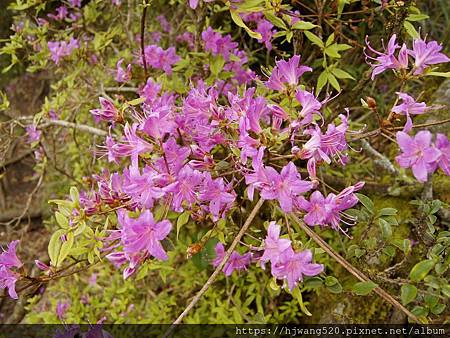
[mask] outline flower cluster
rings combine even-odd
[[[288,60],[278,60],[267,86],[273,90],[292,90],[301,108],[291,116],[279,104],[268,102],[266,98],[256,95],[256,89],[251,87],[240,94],[232,90],[224,101],[219,90],[220,82],[208,86],[199,79],[183,99],[176,99],[175,93],[162,91],[162,86],[150,78],[139,92],[142,102],[140,109],[134,108],[130,119],[125,119],[113,102],[100,97],[101,108],[90,111],[95,119],[111,122],[110,133],[106,138],[104,149],[109,161],[119,163],[128,158],[131,164],[121,172],[105,172],[95,177],[99,189],[81,194],[80,203],[85,213],[91,215],[101,210],[103,204],[118,209],[119,229],[112,231],[107,242],[118,243],[122,250],[113,245],[108,257],[117,267],[129,262],[124,271],[124,277],[130,277],[147,258],[168,259],[160,241],[168,236],[172,227],[168,220],[155,221],[151,209],[159,206],[175,212],[188,211],[193,220],[218,221],[234,209],[240,183],[244,180],[249,200],[253,200],[256,189],[262,199],[277,201],[282,211],[304,214],[308,225],[330,226],[334,230],[342,230],[339,224],[342,218],[349,225],[345,210],[354,206],[358,201],[354,193],[362,187],[363,182],[349,187],[338,194],[331,194],[324,198],[319,191],[313,192],[309,200],[303,196],[317,186],[316,166],[331,162],[331,158],[338,158],[341,165],[348,161],[343,153],[347,148],[348,116],[340,115],[341,124],[330,123],[324,132],[316,122],[314,116],[321,117],[322,103],[310,92],[298,87],[300,76],[311,68],[299,64],[300,56],[296,55]],[[308,252],[298,253],[291,249],[283,252],[283,260],[273,266],[274,277],[287,278],[290,288],[302,277],[301,266],[309,264],[310,256]],[[287,145],[291,145],[291,160],[281,166],[270,161],[274,149],[268,140],[278,137],[285,139],[289,136]],[[234,270],[244,270],[252,260],[252,255],[233,252],[223,271],[229,276]],[[212,37],[204,46],[213,53],[225,53],[222,44],[233,46],[229,38],[223,39],[210,29],[206,35]],[[294,160],[306,160],[310,180],[302,179]],[[213,264],[217,266],[224,254],[223,244],[216,246],[217,257]],[[139,212],[137,217],[130,216],[129,211]],[[304,139],[300,144],[295,140],[300,137]],[[225,164],[231,155],[231,164]]]
[[[73,38],[71,38],[69,42],[63,41],[49,41],[48,43],[48,47],[51,54],[51,59],[58,65],[60,61],[63,57],[69,56],[72,54],[73,50],[79,48],[79,43],[77,39]]]
[[[280,226],[274,222],[270,222],[266,238],[264,242],[264,253],[260,260],[263,267],[265,263],[270,261],[271,265],[271,274],[278,279],[282,279],[287,281],[288,286],[291,291],[294,289],[298,282],[303,280],[303,276],[314,276],[320,274],[324,268],[322,264],[311,263],[312,259],[312,254],[311,250],[295,251],[292,247],[291,239],[280,238]]]
[[[2,253],[0,255],[0,289],[3,289],[7,288],[9,296],[14,299],[19,299],[15,289],[15,285],[20,276],[18,272],[12,270],[12,268],[21,268],[23,264],[19,259],[16,254],[16,248],[20,241],[16,240],[8,244],[7,250],[2,249]]]
[[[440,45],[435,41],[426,42],[426,41],[420,38],[414,39],[412,49],[408,49],[405,43],[401,46],[396,42],[396,35],[394,34],[390,39],[386,48],[384,48],[384,52],[380,52],[371,47],[366,36],[366,42],[368,50],[375,56],[372,56],[366,53],[366,59],[376,61],[372,65],[372,80],[381,73],[389,69],[396,70],[407,70],[409,67],[409,57],[413,57],[412,70],[413,75],[421,75],[429,66],[437,64],[449,62],[450,60],[445,54],[441,53],[442,45]],[[398,48],[399,51],[396,57],[395,54]]]
[[[175,47],[170,47],[166,50],[159,46],[153,44],[145,46],[144,51],[146,62],[147,64],[156,69],[161,69],[169,75],[172,73],[172,66],[180,60],[180,57],[176,53]],[[143,60],[141,56],[139,56],[139,64],[143,66]]]

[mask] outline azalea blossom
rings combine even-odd
[[[394,55],[395,51],[400,47],[396,42],[396,34],[393,34],[389,40],[387,47],[384,52],[380,52],[376,50],[371,47],[368,41],[368,37],[366,35],[366,42],[368,50],[377,56],[373,57],[366,53],[366,48],[364,51],[366,58],[378,62],[373,64],[369,63],[372,67],[372,73],[371,78],[372,80],[378,75],[388,69],[400,69],[404,65],[400,63]]]
[[[14,299],[18,299],[18,297],[17,293],[15,289],[15,285],[19,277],[20,276],[16,273],[12,271],[5,266],[0,266],[0,289],[4,289],[7,288],[9,296]]]
[[[3,266],[7,268],[11,268],[13,267],[20,268],[23,264],[17,256],[16,252],[16,248],[20,241],[19,240],[15,240],[11,242],[8,245],[6,250],[2,248],[2,252],[0,255],[0,266]]]
[[[409,132],[412,128],[413,124],[412,123],[411,115],[419,115],[424,113],[430,108],[426,106],[425,102],[416,102],[412,97],[405,93],[397,92],[397,94],[402,101],[402,103],[393,107],[392,110],[394,113],[399,114],[406,115],[407,121],[404,127],[403,132]]]
[[[362,188],[364,183],[359,181],[356,185],[348,187],[338,194],[330,193],[328,196],[324,197],[320,191],[314,191],[311,195],[309,201],[302,197],[298,198],[296,206],[299,209],[307,212],[304,218],[305,223],[311,226],[319,225],[322,226],[331,226],[332,229],[340,231],[345,234],[347,233],[340,227],[340,222],[350,225],[354,224],[355,219],[345,213],[345,210],[353,207],[358,203],[358,199],[354,193]]]
[[[286,279],[291,292],[301,280],[302,281],[304,276],[314,276],[320,274],[324,268],[322,264],[311,263],[312,259],[312,252],[308,250],[297,252],[290,248],[281,253],[278,262],[272,266],[272,273],[277,279]]]
[[[440,152],[440,156],[437,161],[437,164],[442,170],[446,175],[450,176],[450,142],[447,137],[446,135],[439,133],[436,136],[435,146]]]
[[[116,76],[116,81],[124,83],[130,81],[131,79],[131,64],[128,64],[125,71],[122,67],[124,60],[125,59],[121,59],[117,62],[116,67],[117,71]]]
[[[126,253],[133,254],[143,251],[160,260],[167,260],[168,257],[160,242],[167,237],[172,227],[171,223],[167,219],[156,223],[150,210],[146,210],[140,214],[138,218],[134,219],[129,217],[124,210],[119,210],[119,221],[122,228],[121,231],[121,239]]]
[[[272,71],[271,75],[265,85],[270,89],[280,91],[284,90],[286,85],[296,86],[298,83],[300,77],[306,72],[312,71],[311,67],[300,65],[300,55],[293,55],[288,61],[282,60],[276,61],[276,65]]]
[[[396,157],[397,163],[403,168],[411,168],[416,179],[420,182],[426,182],[428,178],[428,173],[433,171],[433,164],[439,159],[441,152],[436,148],[430,145],[432,136],[429,131],[420,131],[413,137],[411,137],[407,134],[403,132],[397,132],[396,138],[402,153]]]
[[[112,102],[105,98],[101,97],[100,96],[99,100],[101,107],[100,109],[94,109],[90,110],[90,111],[94,118],[97,123],[101,120],[107,121],[110,122],[115,122],[118,118],[118,111]]]
[[[258,42],[263,43],[269,51],[273,49],[272,48],[271,40],[276,32],[276,30],[271,29],[275,26],[269,21],[264,19],[262,19],[258,21],[256,30],[254,31],[261,35],[261,39],[258,39]]]
[[[51,59],[56,63],[54,64],[58,65],[61,59],[72,54],[73,50],[79,48],[79,43],[77,39],[73,38],[71,38],[69,42],[63,41],[49,41],[48,44],[48,48],[51,54]]]
[[[251,253],[248,253],[241,255],[236,251],[233,251],[231,254],[229,259],[224,266],[222,270],[226,276],[230,276],[234,271],[241,271],[246,270],[251,261]],[[215,250],[216,256],[212,263],[214,267],[219,266],[225,256],[225,250],[223,244],[219,242],[216,245]]]
[[[416,75],[420,74],[430,65],[449,62],[450,58],[444,54],[440,52],[443,47],[435,41],[426,42],[420,38],[413,41],[413,49],[409,51],[409,54],[414,57],[415,61],[414,63],[415,69],[414,74]]]
[[[25,129],[28,137],[28,142],[31,143],[39,141],[41,136],[41,131],[37,129],[36,125],[34,124],[30,124],[32,125],[28,125]]]
[[[270,222],[267,232],[267,235],[264,241],[264,253],[260,260],[263,267],[267,261],[271,261],[272,266],[279,262],[282,253],[286,250],[291,247],[291,241],[288,239],[284,239],[280,238],[280,226],[274,222]]]

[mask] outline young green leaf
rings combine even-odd
[[[410,272],[410,276],[409,274],[411,280],[417,282],[422,280],[426,277],[433,267],[434,267],[435,263],[433,260],[423,260],[415,265]]]
[[[321,48],[323,49],[324,47],[324,45],[322,41],[318,36],[311,32],[307,31],[304,32],[304,33],[307,38],[314,44],[315,44]]]
[[[371,281],[367,281],[365,282],[359,282],[354,285],[352,289],[355,294],[360,295],[367,295],[374,289],[378,286],[377,284]]]
[[[416,298],[417,294],[417,289],[414,285],[406,284],[401,286],[401,295],[400,297],[403,305],[406,305],[413,301]]]

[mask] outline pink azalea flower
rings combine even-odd
[[[74,7],[81,7],[81,0],[69,0],[70,4]]]
[[[66,6],[58,6],[60,7],[56,8],[56,15],[54,14],[48,14],[48,17],[55,20],[63,20],[67,17],[68,13],[68,10]]]
[[[378,56],[374,57],[370,56],[364,51],[366,59],[370,59],[375,61],[378,63],[371,64],[370,62],[369,64],[372,68],[372,80],[378,75],[388,69],[399,69],[404,66],[404,51],[402,54],[402,64],[397,60],[394,55],[395,51],[400,47],[396,42],[396,34],[393,34],[388,43],[387,49],[383,47],[385,49],[384,53],[377,51],[371,47],[368,41],[366,35],[366,40],[367,48],[373,53]]]
[[[299,55],[294,55],[289,61],[281,60],[277,61],[271,75],[265,85],[270,89],[280,91],[284,90],[286,85],[296,86],[298,83],[300,77],[306,72],[312,71],[312,68],[305,66],[299,65],[301,56]]]
[[[70,304],[66,302],[64,302],[58,301],[57,303],[56,310],[56,314],[59,320],[62,321],[63,319],[64,314],[66,313],[70,306]]]
[[[120,143],[116,143],[111,139],[108,149],[111,153],[110,159],[113,159],[130,156],[132,161],[132,166],[137,166],[139,157],[139,155],[149,152],[153,150],[153,145],[142,139],[136,134],[138,124],[136,123],[131,126],[127,123],[124,128],[124,133],[123,138]]]
[[[288,239],[280,239],[280,226],[274,222],[270,222],[267,232],[267,235],[264,241],[264,253],[260,260],[263,267],[267,261],[271,261],[272,266],[279,262],[282,253],[291,247],[291,241]]]
[[[39,141],[39,140],[41,136],[41,131],[37,129],[36,125],[32,124],[33,125],[30,125],[25,128],[28,138],[28,143],[32,144],[31,143]]]
[[[440,52],[442,49],[442,45],[440,45],[435,41],[431,41],[427,43],[426,41],[419,38],[413,41],[413,49],[408,53],[415,58],[415,70],[414,74],[416,75],[420,74],[430,65],[449,62],[450,60],[446,55]]]
[[[160,15],[156,17],[156,18],[160,24],[162,30],[168,33],[172,30],[171,29],[170,23],[169,23],[164,15]]]
[[[101,120],[107,121],[110,122],[115,122],[118,116],[118,112],[116,108],[112,102],[105,98],[101,97],[100,96],[99,100],[101,107],[100,109],[93,109],[89,111],[93,115],[94,119],[97,123]]]
[[[311,263],[312,259],[312,253],[310,250],[306,250],[299,252],[295,252],[291,247],[281,253],[278,261],[272,268],[272,274],[279,279],[286,279],[290,290],[292,291],[296,286],[298,282],[303,280],[303,276],[314,276],[320,274],[324,268],[322,264],[317,264]]]
[[[73,38],[71,38],[68,44],[66,41],[49,41],[48,43],[48,47],[51,54],[51,59],[58,65],[60,61],[63,57],[68,56],[72,54],[73,50],[79,48],[79,44],[77,39]]]
[[[0,266],[5,266],[3,267],[9,268],[13,267],[20,268],[23,264],[19,259],[17,256],[16,252],[16,248],[20,241],[18,240],[13,240],[15,241],[10,242],[6,250],[2,248],[2,252],[0,255]]]
[[[330,225],[332,229],[342,231],[345,235],[346,233],[340,226],[341,221],[348,225],[353,225],[355,220],[354,218],[344,213],[344,211],[354,206],[358,203],[358,199],[354,193],[362,188],[364,183],[359,181],[356,185],[347,187],[337,195],[331,193],[325,198],[320,191],[316,191],[311,194],[309,202],[301,196],[296,202],[297,208],[306,211],[307,213],[304,218],[305,223],[311,226],[319,225],[324,226]]]
[[[17,293],[15,289],[15,285],[17,281],[20,276],[16,273],[10,270],[5,266],[0,266],[0,289],[4,289],[7,288],[9,296],[14,299],[18,299],[18,297]]]
[[[121,59],[117,62],[116,69],[117,67],[116,80],[118,82],[124,83],[127,82],[131,80],[131,64],[128,64],[126,69],[125,71],[122,67],[122,63],[124,62],[124,59]]]
[[[223,56],[225,60],[229,61],[230,52],[234,50],[238,45],[237,43],[232,41],[232,39],[230,35],[223,36],[219,33],[215,32],[210,26],[204,31],[202,33],[202,38],[205,44],[205,50],[210,52],[214,55],[219,55],[219,54]]]
[[[196,9],[200,1],[201,0],[189,0],[189,4],[190,8],[195,9]],[[208,3],[215,1],[216,0],[203,0],[203,2]]]
[[[213,216],[213,220],[216,221],[222,213],[222,214],[231,207],[235,199],[234,191],[231,190],[231,185],[225,185],[223,178],[212,179],[210,173],[206,173],[205,178],[203,184],[204,185],[199,195],[200,200],[209,203],[208,210]]]
[[[162,260],[167,260],[168,257],[160,242],[167,237],[170,232],[172,225],[167,219],[159,222],[155,222],[152,214],[149,210],[145,210],[138,218],[134,219],[129,217],[121,208],[119,211],[119,222],[122,228],[122,242],[125,253],[134,254],[141,252],[146,252],[156,258]]]
[[[157,186],[156,182],[159,176],[157,172],[148,166],[145,166],[141,174],[140,168],[131,167],[124,173],[126,183],[123,187],[123,191],[129,195],[134,202],[145,208],[150,208],[154,206],[154,201],[159,199],[165,195],[163,189]]]
[[[411,115],[419,115],[425,113],[429,109],[424,102],[417,103],[412,97],[405,93],[397,92],[397,94],[403,102],[400,104],[392,108],[392,111],[398,114],[406,115],[407,121],[404,127],[403,132],[409,132],[412,128],[413,124],[412,122]]]
[[[272,23],[267,20],[263,19],[259,21],[258,21],[256,30],[254,31],[261,34],[261,39],[258,39],[258,42],[263,43],[264,43],[266,47],[269,52],[272,48],[271,40],[276,32],[276,30],[272,30],[273,26],[274,27]]]
[[[450,143],[446,135],[439,133],[436,136],[435,146],[441,153],[437,163],[440,168],[442,169],[445,174],[450,176]]]
[[[253,191],[255,187],[259,189],[262,198],[268,200],[278,200],[281,208],[284,212],[292,212],[294,200],[301,194],[308,191],[312,188],[312,183],[307,181],[303,181],[294,163],[290,162],[282,168],[281,172],[279,173],[272,167],[265,167],[261,164],[262,152],[260,152],[253,160],[254,173],[246,174],[245,177],[246,182],[249,187],[248,193],[249,199],[253,199]]]
[[[320,111],[322,104],[313,94],[307,91],[298,89],[295,96],[297,100],[301,105],[303,109],[299,112],[299,116],[303,118],[300,122],[301,125],[303,125],[311,123],[313,119],[313,114],[321,116]]]
[[[235,271],[241,271],[246,270],[248,265],[250,264],[251,258],[251,253],[247,253],[241,256],[237,251],[233,251],[229,259],[222,270],[227,277],[231,275]],[[215,248],[216,256],[212,263],[214,267],[217,267],[222,261],[225,255],[225,252],[223,244],[219,242],[217,243]]]
[[[202,184],[203,180],[203,174],[196,170],[194,170],[188,166],[184,166],[180,171],[175,182],[165,187],[165,191],[173,193],[172,205],[175,211],[180,212],[184,210],[183,204],[190,206],[198,200],[198,193]]]
[[[398,155],[396,158],[397,163],[403,168],[407,168],[411,167],[415,178],[420,182],[426,182],[428,173],[433,166],[439,159],[441,152],[430,145],[432,134],[428,131],[420,131],[413,138],[403,132],[397,132],[397,141],[402,152],[402,154]]]

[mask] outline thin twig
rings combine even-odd
[[[144,70],[145,77],[147,80],[148,75],[146,58],[145,53],[145,24],[147,8],[147,1],[144,0],[143,10],[141,20],[141,33],[140,37],[141,51],[142,59]]]
[[[317,234],[305,224],[294,214],[289,214],[290,218],[298,224],[302,230],[322,248],[326,252],[333,258],[349,272],[359,280],[363,282],[367,282],[371,280],[370,279],[341,256],[332,248]],[[407,315],[410,319],[416,323],[421,323],[418,317],[417,317],[407,309],[388,293],[378,286],[372,290],[386,301]]]
[[[135,93],[138,92],[138,88],[134,87],[105,87],[103,88],[105,92],[131,92]]]
[[[94,135],[101,136],[107,136],[107,132],[103,130],[93,127],[87,125],[74,123],[62,120],[47,120],[44,122],[44,126],[47,125],[54,125],[59,126],[76,129],[82,131],[90,133]]]
[[[233,251],[245,233],[264,202],[264,199],[260,198],[252,210],[248,217],[246,221],[228,249],[224,257],[221,262],[216,268],[207,281],[200,290],[194,297],[185,309],[173,323],[170,327],[166,332],[163,337],[164,338],[168,337],[174,329],[176,325],[181,323],[183,319],[197,303],[203,295],[214,282],[229,259]]]

